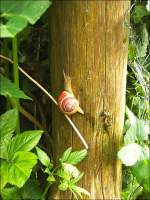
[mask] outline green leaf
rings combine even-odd
[[[135,164],[138,161],[143,158],[143,154],[141,146],[135,143],[134,143],[127,145],[121,148],[119,152],[118,153],[118,157],[122,162],[123,164],[127,166],[131,166]]]
[[[8,157],[11,158],[12,158],[13,155],[18,151],[29,151],[33,149],[38,143],[41,137],[41,135],[43,131],[39,130],[34,130],[32,131],[26,131],[18,135],[17,135],[14,137],[13,138],[9,144],[7,149],[8,153]]]
[[[15,130],[18,117],[18,113],[16,109],[11,109],[13,110],[10,110],[0,116],[0,158],[7,158],[7,147],[12,137],[12,134]]]
[[[80,173],[78,169],[74,166],[71,164],[63,163],[62,165],[65,172],[69,174],[71,176],[75,178],[77,178],[78,177]]]
[[[17,187],[8,187],[10,188],[5,188],[1,190],[1,193],[2,199],[7,200],[12,200],[12,198],[13,196],[13,199],[20,200],[21,200],[21,196],[20,191]]]
[[[38,147],[36,147],[36,151],[37,151],[38,158],[43,165],[51,169],[53,166],[53,165],[50,161],[50,159],[46,153]]]
[[[17,109],[12,109],[8,111],[0,116],[0,142],[2,138],[7,135],[12,135],[12,134],[15,130],[18,117],[18,114]]]
[[[69,148],[64,152],[62,156],[59,160],[62,162],[68,161],[67,160],[72,150],[72,147],[71,147]]]
[[[129,43],[128,50],[128,59],[132,61],[136,58],[136,51],[137,53],[136,45],[132,43]]]
[[[2,190],[4,188],[8,181],[8,176],[9,164],[5,162],[0,159],[0,190]]]
[[[26,99],[31,100],[31,98],[26,95],[24,95],[26,94],[22,91],[13,83],[8,79],[2,75],[0,73],[0,86],[1,84],[0,91],[0,95],[7,96],[8,96],[12,98],[12,97],[17,98]]]
[[[58,170],[57,171],[56,175],[65,180],[69,181],[71,178],[70,174],[66,171],[65,172],[62,168]]]
[[[149,35],[147,29],[146,24],[140,24],[142,25],[138,26],[138,32],[137,32],[139,39],[136,44],[137,52],[137,57],[140,58],[146,56],[147,52],[147,50],[149,43]]]
[[[53,184],[56,180],[52,173],[46,178],[48,179],[45,179],[50,183],[48,184]]]
[[[129,129],[127,131],[124,137],[124,141],[126,145],[127,144],[133,143],[137,141],[144,141],[148,140],[148,134],[145,129],[145,126],[144,121],[140,120],[137,120],[135,125],[131,125]]]
[[[75,185],[73,185],[72,184],[71,189],[76,193],[82,198],[82,197],[81,193],[82,194],[89,196],[90,196],[90,193],[86,190],[85,189]]]
[[[149,13],[145,6],[141,5],[137,5],[136,7],[135,5],[135,8],[132,14],[131,13],[131,18],[135,24],[142,22],[142,18],[145,16],[146,16],[150,15],[150,11]]]
[[[64,161],[63,162],[71,164],[77,164],[84,159],[87,154],[87,150],[85,149],[77,151],[71,152],[69,155],[69,151],[70,151],[68,148],[68,153],[65,154],[68,156],[64,156],[67,158],[65,159],[63,158]]]
[[[149,188],[150,191],[150,160],[143,160],[138,162],[137,161],[136,166],[135,164],[132,168],[132,172],[133,174],[136,178],[139,183],[144,187],[147,192]]]
[[[63,180],[59,186],[58,185],[59,190],[64,191],[66,191],[68,188],[68,182],[64,180]]]
[[[22,195],[23,199],[30,199],[37,200],[41,199],[42,195],[42,190],[39,183],[36,179],[29,179],[25,184],[22,189]]]
[[[46,10],[50,5],[52,3],[48,0],[35,0],[17,1],[14,0],[10,1],[12,2],[3,0],[1,1],[0,12],[2,13],[1,16],[2,20],[5,21],[0,27],[0,31],[1,35],[0,35],[2,38],[7,37],[13,37],[25,27],[28,23],[33,24],[35,23]],[[36,13],[35,11],[36,9]]]
[[[11,160],[11,162],[3,161],[1,164],[1,179],[5,180],[5,186],[6,184],[7,183],[11,183],[9,184],[15,185],[20,188],[21,187],[22,187],[30,176],[32,171],[32,168],[36,165],[37,161],[37,157],[34,153],[28,152],[18,151],[20,152],[16,152]]]

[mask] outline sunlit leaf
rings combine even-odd
[[[50,5],[52,3],[48,0],[32,0],[20,1],[10,0],[12,1],[6,0],[2,0],[0,8],[1,18],[3,22],[0,27],[0,37],[4,38],[7,37],[13,37],[24,28],[25,28],[28,23],[33,24],[35,23],[46,10]]]
[[[26,99],[31,100],[31,98],[29,97],[21,90],[13,83],[8,79],[2,75],[0,73],[0,86],[1,84],[0,91],[0,95],[12,97],[17,98]]]
[[[39,130],[34,130],[32,131],[26,131],[18,135],[17,135],[14,137],[13,138],[9,144],[7,149],[9,159],[10,158],[12,158],[12,156],[16,153],[14,152],[21,151],[29,151],[31,150],[36,146],[40,139],[43,131]]]

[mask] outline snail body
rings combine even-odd
[[[72,115],[76,113],[76,112],[80,112],[80,113],[84,114],[83,110],[79,107],[79,103],[77,99],[75,98],[73,94],[68,92],[69,91],[65,91],[61,92],[61,93],[58,98],[58,105],[61,111],[66,114],[68,115]]]

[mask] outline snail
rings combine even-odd
[[[64,77],[65,90],[61,92],[58,98],[58,105],[61,111],[66,114],[68,115],[72,115],[76,113],[77,112],[82,113],[80,114],[84,114],[84,111],[80,108],[79,103],[79,102],[74,95],[71,87],[71,79],[68,75],[67,77],[63,71]]]

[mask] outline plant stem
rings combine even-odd
[[[50,183],[48,181],[46,185],[46,186],[42,195],[41,200],[45,200],[46,195],[50,187]]]
[[[18,54],[17,41],[17,37],[15,36],[12,40],[12,45],[13,61],[13,73],[14,83],[19,89],[19,77],[18,62]],[[19,109],[19,99],[14,99],[12,100],[13,102],[13,107],[16,108],[17,108],[18,112],[18,119],[16,129],[16,134],[20,133],[20,124]]]

